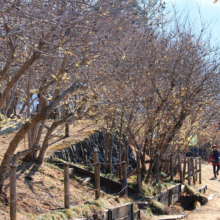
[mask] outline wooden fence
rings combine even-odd
[[[162,164],[159,163],[159,153],[157,153],[153,156],[152,156],[150,160],[145,160],[145,163],[150,163],[148,172],[148,176],[153,176],[158,184],[161,178],[163,179],[164,178],[160,176],[160,167],[161,167],[163,163],[169,163],[169,168],[170,172],[168,173],[166,178],[170,177],[170,180],[173,181],[174,179],[175,172],[179,174],[179,178],[181,184],[182,183],[187,179],[188,179],[188,184],[191,185],[191,178],[193,178],[193,182],[195,185],[197,180],[199,180],[200,185],[202,183],[201,174],[201,157],[186,157],[182,158],[181,154],[178,154],[177,160],[175,164],[174,161],[174,155],[172,154],[169,155],[169,158],[163,159],[161,161]],[[140,152],[137,152],[137,168],[136,168],[127,175],[127,179],[128,178],[136,173],[137,175],[137,182],[138,190],[141,191],[141,184],[139,184],[139,178],[141,178],[140,169],[139,156]],[[152,168],[154,164],[155,166],[154,175],[152,169]]]
[[[197,180],[199,180],[200,185],[202,183],[201,172],[201,157],[184,157],[182,160],[181,155],[182,154],[178,154],[178,161],[176,165],[174,165],[174,161],[173,154],[171,154],[170,157],[170,159],[162,159],[162,162],[166,162],[170,163],[170,171],[169,176],[170,174],[170,179],[173,180],[174,175],[174,171],[177,170],[179,174],[179,178],[181,183],[182,183],[186,180],[184,179],[188,179],[188,184],[191,185],[191,178],[193,178],[193,184],[195,185]],[[198,177],[199,174],[199,179]]]
[[[108,214],[106,218],[107,219],[141,219],[137,217],[140,216],[140,212],[133,212],[133,204],[128,205],[125,208],[124,206],[111,209],[108,210]],[[11,165],[10,168],[10,219],[12,220],[16,220],[16,200],[17,202],[16,193],[16,170],[17,166],[15,165]],[[102,179],[102,183],[105,183],[112,180],[110,180],[102,176],[100,176],[100,163],[96,162],[95,164],[94,162],[94,173],[90,172],[93,175],[94,179],[94,187],[95,199],[98,199],[100,196],[100,179]],[[64,169],[64,208],[70,208],[70,202],[69,179],[69,167],[73,167],[75,166],[68,163],[63,163]],[[112,181],[111,184],[113,187],[112,182],[116,183],[122,187],[122,190],[118,193],[117,194],[121,196],[128,195],[127,174],[126,169],[127,171],[127,166],[126,162],[122,162],[122,174],[123,172],[122,184],[118,183],[119,182]],[[130,210],[126,215],[125,215],[118,217],[117,211],[119,210],[127,210],[129,206]]]
[[[196,184],[198,178],[200,185],[202,181],[201,178],[201,158],[184,157],[184,159],[181,158],[181,154],[178,155],[178,162],[176,166],[174,163],[174,158],[172,153],[169,159],[162,159],[162,163],[169,163],[170,169],[170,173],[167,175],[170,176],[170,180],[173,180],[174,176],[174,171],[177,169],[179,173],[180,181],[182,184],[187,178],[190,186],[193,178],[193,184]],[[141,178],[140,155],[140,151],[136,152],[137,167],[131,173],[127,175],[127,165],[126,161],[122,162],[122,168],[121,191],[117,194],[121,196],[128,195],[128,189],[127,178],[135,174],[137,175],[137,187],[139,192],[141,192]],[[10,220],[16,220],[16,165],[11,165],[10,168]],[[110,180],[100,175],[100,164],[98,161],[98,153],[94,151],[94,175],[91,171],[90,174],[94,176],[94,189],[95,199],[98,199],[100,196],[100,179],[105,182]],[[68,163],[64,163],[64,208],[70,208],[69,179],[69,167],[72,167],[76,166]],[[156,181],[159,182],[161,178],[160,173],[159,152],[149,160],[144,162],[150,163],[149,173],[153,172],[151,169],[153,164],[155,163],[155,173],[151,176],[155,177]],[[119,217],[117,218],[124,219],[134,219],[133,215],[134,216],[139,215],[138,212],[134,214],[132,210],[127,213],[127,217],[123,216],[123,218]],[[108,216],[111,216],[107,219],[117,219],[115,217],[118,209],[116,208],[109,212]],[[123,209],[133,210],[133,205]],[[199,178],[197,177],[199,173]]]
[[[204,159],[206,162],[209,158],[210,154],[210,148],[201,148],[198,146],[196,147],[194,147],[190,148],[190,151],[186,152],[186,156],[189,157],[201,157],[203,161]]]
[[[195,185],[197,180],[199,180],[200,185],[202,183],[201,172],[202,171],[201,168],[201,157],[197,158],[189,157],[187,158],[185,158],[183,163],[184,169],[184,177],[188,179],[188,184],[191,185],[192,179],[193,177],[193,184]],[[186,164],[188,169],[186,172]],[[199,179],[198,177],[199,174]]]

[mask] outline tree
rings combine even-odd
[[[53,112],[59,103],[63,105],[66,101],[73,102],[70,95],[72,91],[90,83],[86,74],[82,74],[99,56],[108,54],[107,50],[114,47],[113,41],[121,31],[122,27],[130,20],[129,10],[126,10],[130,3],[126,1],[92,1],[68,2],[62,1],[50,2],[40,1],[36,2],[22,1],[17,0],[13,2],[4,2],[0,3],[1,9],[1,31],[0,35],[1,47],[1,83],[2,95],[0,99],[0,108],[5,108],[5,115],[10,102],[5,106],[6,100],[9,94],[13,95],[13,88],[20,96],[18,102],[24,106],[29,106],[29,101],[25,100],[30,96],[19,90],[23,86],[18,83],[28,82],[26,73],[30,74],[30,94],[36,94],[40,112],[35,115],[32,119],[28,118],[26,122],[13,139],[5,155],[0,168],[0,191],[2,191],[5,173],[17,146],[27,132],[34,128],[38,123],[42,123],[38,132],[36,144],[38,144],[44,122],[51,112]],[[32,102],[32,109],[34,114],[36,103]],[[29,147],[33,146],[29,137]]]
[[[42,164],[51,134],[59,125],[89,118],[107,130],[108,139],[106,159],[111,165],[111,139],[114,135],[118,136],[119,142],[118,146],[119,162],[126,160],[130,143],[138,150],[141,150],[142,174],[146,176],[145,155],[152,156],[153,152],[160,152],[160,164],[162,158],[171,153],[177,153],[180,145],[184,143],[184,150],[187,145],[187,138],[197,133],[202,135],[202,124],[209,124],[212,119],[218,120],[217,110],[209,112],[211,108],[218,106],[219,88],[219,48],[212,46],[206,38],[205,31],[195,34],[186,19],[174,19],[179,16],[174,12],[173,20],[166,20],[163,16],[165,12],[165,5],[157,1],[104,1],[63,1],[47,2],[43,0],[35,2],[17,0],[13,2],[0,3],[1,16],[0,20],[1,24],[0,42],[1,50],[0,62],[1,90],[0,107],[3,108],[2,125],[8,120],[5,116],[10,116],[14,106],[22,106],[20,111],[23,115],[13,117],[23,121],[25,111],[32,114],[17,133],[11,142],[0,166],[0,191],[2,192],[5,174],[19,142],[24,138],[25,134],[29,133],[29,148],[39,145],[43,128],[46,120],[58,111],[62,113],[62,118],[56,118],[48,130],[39,154],[34,156],[38,164]],[[111,166],[105,169],[111,170]],[[120,165],[118,168],[120,177]]]

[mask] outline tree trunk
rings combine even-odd
[[[2,108],[7,97],[13,87],[22,75],[36,60],[40,58],[41,53],[37,51],[38,52],[34,52],[32,57],[26,61],[22,67],[13,73],[11,73],[11,75],[15,75],[11,78],[11,81],[7,84],[5,89],[0,99],[0,109]],[[41,43],[38,45],[41,45],[39,51],[41,51],[41,47],[42,45]]]
[[[107,164],[108,162],[107,169],[107,173],[111,173],[111,171],[110,168],[111,170],[110,165],[110,157],[111,151],[110,153],[111,148],[110,144],[111,146],[110,139],[110,133],[107,133],[107,152],[108,152],[106,156],[107,156]]]
[[[12,91],[9,99],[4,110],[4,114],[3,112],[4,116],[6,115],[8,111],[11,106],[11,105],[14,100],[14,96],[19,82],[19,79],[18,79],[14,86],[13,90]]]
[[[32,147],[27,149],[27,150],[17,152],[19,153],[14,154],[14,155],[12,159],[13,163],[14,163],[22,157],[23,157],[35,151],[36,151],[40,150],[40,146],[38,145],[36,145]]]
[[[47,104],[47,100],[44,96],[44,93],[42,89],[41,89],[38,94],[39,102],[38,110],[40,111],[45,108]],[[38,131],[36,135],[37,136],[36,139],[35,143],[33,144],[38,145],[40,144],[40,141],[43,130],[44,127],[46,122],[46,118],[40,123]],[[36,160],[37,156],[37,151],[33,156],[33,160]],[[46,83],[44,82],[43,82],[44,84]]]
[[[145,140],[145,142],[143,148],[141,159],[141,172],[142,178],[146,173],[146,167],[145,160],[146,152],[148,141],[148,135],[147,133]],[[144,179],[143,177],[142,179]]]
[[[38,131],[36,140],[34,144],[36,145],[37,143],[39,146],[40,141],[44,126],[45,126],[46,119],[42,121],[39,126],[39,130]]]
[[[42,165],[43,163],[45,154],[48,147],[48,143],[51,136],[53,132],[57,127],[58,126],[66,122],[68,118],[69,118],[74,115],[72,114],[74,113],[71,113],[67,115],[64,119],[57,121],[53,122],[53,123],[49,129],[44,139],[44,141],[39,154],[38,158],[36,162],[36,164]]]
[[[45,120],[48,116],[54,109],[59,103],[63,98],[64,98],[70,93],[76,90],[80,87],[84,87],[80,85],[73,84],[72,86],[67,89],[59,96],[52,101],[46,108],[42,109],[40,113],[34,116],[32,120],[25,123],[21,128],[16,134],[10,143],[10,144],[7,150],[1,163],[0,170],[0,193],[2,193],[3,189],[4,179],[5,181],[5,175],[8,169],[13,155],[17,147],[20,142],[24,137],[26,133],[38,123],[43,120]]]
[[[121,164],[122,154],[121,139],[122,135],[123,121],[123,116],[124,112],[122,110],[121,119],[120,125],[119,140],[118,150],[119,152],[119,163],[117,168],[118,170],[118,176],[120,180],[121,178]]]
[[[128,136],[128,141],[126,145],[126,137],[125,140],[125,144],[126,148],[125,153],[123,160],[123,161],[127,161],[127,165],[129,161],[128,160],[128,154],[129,150],[130,142],[131,135]]]
[[[184,108],[183,108],[180,113],[179,117],[177,121],[173,126],[169,134],[167,139],[164,144],[164,145],[161,150],[162,154],[163,154],[164,152],[165,154],[168,149],[168,147],[171,142],[175,136],[175,134],[179,131],[182,126],[183,122],[187,116],[187,113],[186,113]]]
[[[16,113],[17,108],[18,98],[16,97],[15,96],[13,106],[14,116],[17,116],[17,111]]]
[[[28,74],[28,78],[27,93],[27,117],[29,120],[30,116],[30,73]],[[31,148],[32,146],[31,132],[31,128],[28,132],[28,147]],[[28,154],[26,157],[27,160],[30,161],[35,159],[34,156],[35,155],[31,153],[32,154]]]
[[[19,114],[20,116],[22,114],[25,108],[26,104],[26,102],[24,102],[20,111]]]
[[[110,134],[109,149],[109,155],[108,160],[109,166],[108,171],[109,169],[109,173],[112,173],[112,154],[113,140],[113,134]]]
[[[69,133],[69,123],[66,123],[65,126],[65,137],[69,137],[70,136]],[[66,117],[69,113],[69,104],[65,104],[65,116],[63,117]]]

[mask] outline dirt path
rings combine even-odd
[[[208,187],[208,191],[207,191],[209,198],[209,202],[205,205],[198,208],[194,210],[188,215],[184,218],[187,220],[189,219],[192,220],[220,220],[220,174],[217,179],[213,179],[213,175],[212,166],[213,165],[205,163],[203,164],[202,165],[202,185],[207,185]]]

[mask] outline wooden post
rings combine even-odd
[[[11,165],[10,168],[10,219],[12,220],[16,220],[16,167],[18,166],[14,165]]]
[[[127,182],[127,165],[126,161],[123,161],[122,164],[122,172],[123,178],[122,185],[123,183],[122,188],[123,190],[125,188],[124,192],[122,192],[122,195],[126,195],[127,196],[128,195]]]
[[[195,175],[194,162],[194,158],[191,158],[191,164],[192,170],[193,182],[194,186],[196,183],[195,179]]]
[[[160,179],[159,174],[160,176],[159,169],[159,153],[157,153],[156,156],[156,181],[158,184]]]
[[[153,162],[152,156],[151,156],[149,168],[147,176],[150,178],[151,178],[150,175],[151,177],[151,173]]]
[[[64,165],[64,206],[65,208],[69,208],[70,206],[70,202],[69,187],[69,164],[67,163],[62,164]]]
[[[201,171],[201,157],[199,157],[199,184],[202,184]]]
[[[183,180],[183,176],[182,163],[181,155],[179,152],[178,158],[179,168],[180,182],[183,183],[184,181]]]
[[[94,165],[94,173],[95,187],[94,185],[95,191],[95,199],[98,199],[100,196],[100,163],[96,162]]]
[[[96,164],[94,163],[98,162],[98,151],[96,150],[94,151],[93,152],[93,163]]]
[[[140,160],[140,151],[136,151],[137,166],[136,170],[137,172],[137,184],[139,192],[141,192],[141,175]]]
[[[28,74],[28,78],[27,93],[27,118],[30,119],[30,71]],[[28,133],[28,140],[29,148],[33,147],[32,146],[31,134],[31,130],[29,130]],[[31,159],[33,159],[32,157]]]
[[[198,162],[198,159],[196,157],[195,162],[195,178],[197,182],[198,178],[198,174],[197,172],[198,170],[197,166]]]
[[[106,219],[110,220],[113,220],[112,215],[112,210],[110,208],[108,211],[108,218]]]
[[[188,157],[188,185],[191,185],[191,170],[190,161],[190,157]]]
[[[174,175],[173,161],[173,154],[170,154],[170,169],[171,175],[170,176],[170,180],[173,181]]]

